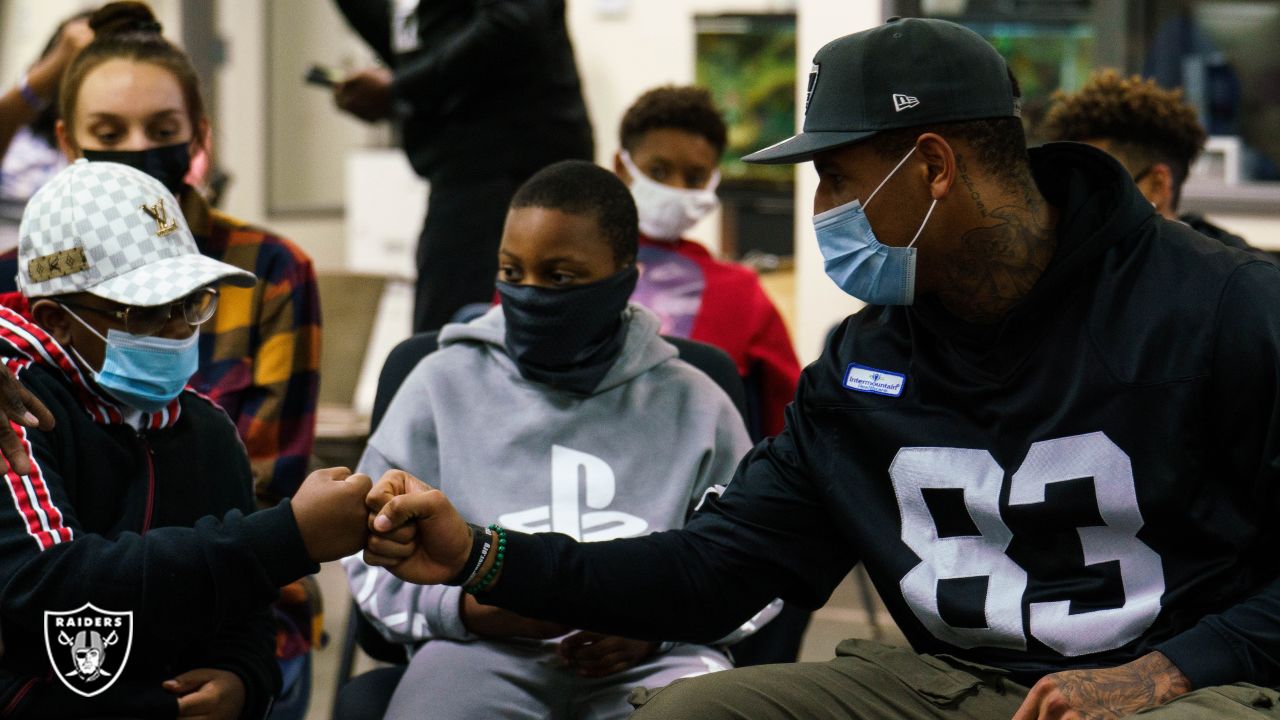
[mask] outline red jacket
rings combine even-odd
[[[632,300],[654,311],[662,321],[661,333],[701,341],[721,348],[734,360],[747,385],[748,400],[752,413],[752,438],[777,434],[783,427],[783,410],[794,394],[801,370],[787,331],[779,313],[762,288],[756,273],[748,267],[715,259],[702,245],[691,241],[661,242],[642,237],[638,259],[642,273]]]

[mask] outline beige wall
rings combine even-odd
[[[34,61],[57,26],[64,18],[103,3],[90,0],[4,0],[0,5],[0,82],[7,83],[16,78]],[[178,0],[148,0],[169,37],[178,37],[181,31],[179,5]]]
[[[793,340],[802,365],[817,359],[827,333],[833,325],[859,308],[861,304],[838,289],[825,274],[812,225],[812,203],[818,180],[810,162],[797,166],[795,228],[796,248],[795,265],[796,317],[793,333]],[[881,3],[864,0],[857,2],[822,2],[813,0],[802,4],[799,20],[799,60],[797,69],[802,78],[798,85],[797,109],[802,110],[808,75],[812,58],[823,45],[836,37],[871,27],[883,21]],[[802,127],[802,118],[798,112],[797,127]]]
[[[341,216],[269,215],[267,161],[269,151],[267,88],[268,49],[266,0],[219,0],[218,31],[226,42],[226,61],[216,80],[218,103],[215,128],[215,151],[234,178],[224,205],[227,211],[249,221],[265,225],[275,232],[295,241],[308,252],[320,270],[342,269],[345,261],[343,222]],[[345,154],[344,144],[353,146],[359,144],[359,134],[343,133],[335,140],[311,151]],[[340,24],[327,25],[334,34],[332,41],[339,54],[352,45],[353,38]],[[324,0],[303,0],[297,3],[300,11],[305,12],[313,5],[327,5],[323,12],[332,13],[331,4]],[[306,48],[324,43],[314,32],[303,41]],[[308,182],[309,173],[295,169],[299,183]],[[316,25],[308,23],[307,28],[314,30]],[[341,168],[340,156],[335,166]],[[314,61],[327,61],[319,56]]]
[[[1243,237],[1253,246],[1270,250],[1280,251],[1280,208],[1276,208],[1276,214],[1270,215],[1239,215],[1217,214],[1211,213],[1207,216],[1210,221],[1226,229]]]

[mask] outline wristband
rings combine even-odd
[[[496,537],[496,557],[493,567],[474,585],[464,585],[463,589],[466,593],[475,595],[489,590],[496,580],[503,566],[506,544],[506,530],[495,524],[489,524],[488,529],[492,531]]]
[[[30,86],[27,75],[25,73],[20,79],[18,85],[18,90],[21,97],[31,110],[37,113],[41,112],[48,106],[49,102],[40,97]]]
[[[467,560],[464,564],[462,570],[449,581],[448,585],[462,586],[472,581],[483,565],[493,545],[492,535],[488,529],[468,523],[473,536],[472,546]]]

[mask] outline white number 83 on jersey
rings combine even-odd
[[[1084,477],[1093,478],[1097,504],[1104,526],[1077,528],[1086,565],[1116,560],[1119,565],[1125,603],[1120,607],[1070,614],[1070,600],[1030,603],[1028,627],[1024,629],[1022,605],[1028,582],[1028,573],[1005,553],[1014,535],[1000,515],[999,502],[1004,472],[988,451],[976,449],[911,447],[900,450],[889,468],[902,519],[902,541],[922,560],[901,579],[900,588],[909,607],[930,632],[943,641],[964,648],[984,646],[1025,649],[1029,635],[1064,656],[1076,656],[1116,649],[1139,637],[1156,620],[1165,586],[1160,557],[1136,536],[1142,525],[1129,456],[1101,432],[1034,443],[1010,483],[1009,506],[1043,503],[1048,484]],[[939,580],[986,577],[985,627],[955,627],[943,621],[938,600]],[[934,489],[963,489],[964,504],[980,535],[940,537],[922,491]]]

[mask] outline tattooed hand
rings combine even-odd
[[[1190,683],[1177,667],[1160,652],[1152,652],[1130,663],[1108,669],[1066,671],[1046,676],[1035,684],[1012,720],[1111,720],[1127,717],[1143,709],[1159,706],[1191,690]]]

